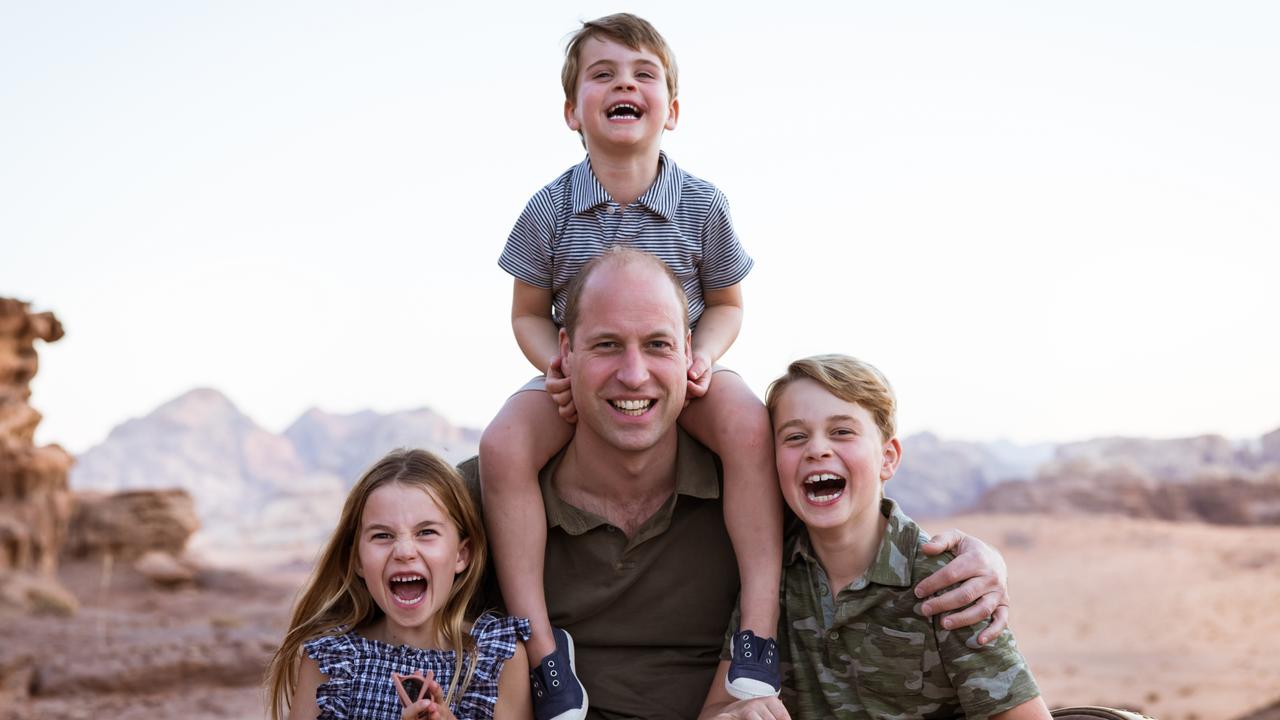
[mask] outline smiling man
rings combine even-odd
[[[643,252],[616,247],[586,265],[570,286],[560,341],[563,368],[572,385],[578,420],[573,440],[539,474],[547,521],[545,584],[551,623],[568,631],[576,645],[576,671],[589,697],[589,718],[696,718],[709,698],[722,700],[726,664],[718,658],[739,590],[737,566],[723,518],[721,469],[717,457],[678,428],[677,419],[685,404],[690,353],[687,303],[680,285],[662,260]],[[942,586],[977,575],[997,584],[991,561],[972,558],[956,565]],[[460,467],[478,497],[478,463],[473,459]],[[995,592],[978,612],[984,619],[1004,596]],[[947,609],[958,608],[982,593],[970,587],[968,598],[956,597]],[[771,704],[779,718],[787,714],[776,697],[755,704]],[[489,579],[490,604],[499,605],[495,583]],[[734,705],[720,708],[734,718]]]

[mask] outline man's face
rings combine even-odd
[[[684,314],[670,281],[661,270],[641,262],[622,266],[605,266],[592,273],[579,299],[578,318],[571,347],[566,332],[561,331],[561,349],[579,419],[577,436],[587,433],[622,451],[636,452],[649,449],[673,431],[677,419],[684,406],[690,360],[688,336],[683,324]]]

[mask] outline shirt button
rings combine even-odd
[[[608,214],[616,214],[617,210],[618,209],[614,206],[609,206],[607,210]]]
[[[838,632],[831,631],[828,636],[831,641],[836,641],[840,638]]]

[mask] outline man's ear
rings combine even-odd
[[[884,444],[883,452],[882,465],[880,469],[880,478],[882,482],[886,482],[893,477],[900,463],[902,449],[899,439],[895,436]]]
[[[571,360],[570,356],[571,352],[571,342],[567,330],[562,327],[559,330],[559,338],[561,365],[561,373],[567,378],[570,374]]]
[[[576,132],[581,130],[581,124],[575,115],[575,105],[566,99],[564,106],[564,113],[565,121],[569,129]]]
[[[468,566],[471,554],[471,547],[470,538],[461,540],[458,549],[458,556],[455,565],[455,574],[463,572]]]
[[[667,118],[664,126],[667,131],[674,131],[677,127],[679,112],[679,100],[673,98],[670,103]]]
[[[693,362],[692,353],[691,330],[687,330],[684,340],[684,352],[686,359],[686,372],[691,367]],[[707,368],[708,373],[711,368]]]

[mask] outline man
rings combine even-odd
[[[722,517],[718,459],[677,427],[676,420],[684,406],[690,352],[687,307],[681,288],[660,259],[634,250],[615,249],[586,265],[571,288],[560,338],[563,370],[571,380],[578,421],[573,441],[540,474],[548,525],[545,580],[551,624],[567,629],[576,644],[576,671],[590,698],[590,718],[695,718],[710,702],[724,716],[788,717],[777,698],[727,704],[722,700],[726,664],[718,659],[739,586],[736,565]],[[973,575],[978,577],[926,609],[937,613],[979,601],[958,617],[966,625],[995,613],[991,635],[1004,626],[1003,564],[998,557],[979,559],[987,551],[962,548],[960,557],[920,585],[926,595]],[[478,495],[478,469],[473,459],[460,467]],[[952,532],[946,545],[959,544],[964,536]]]

